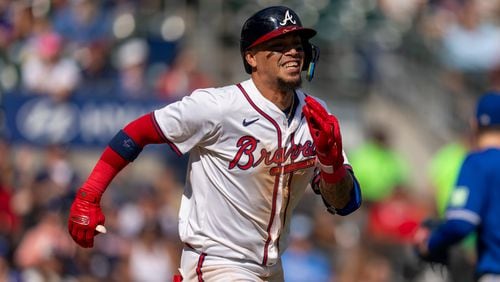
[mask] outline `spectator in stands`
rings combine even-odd
[[[66,3],[54,11],[55,15],[53,19],[54,29],[65,39],[69,42],[70,47],[77,47],[97,41],[107,40],[111,34],[111,27],[112,17],[101,1],[93,0],[75,0],[71,1],[63,1]],[[70,46],[74,44],[75,46]]]
[[[14,250],[17,239],[22,233],[22,223],[12,204],[14,189],[13,183],[14,175],[14,169],[12,161],[12,150],[10,144],[5,140],[0,138],[0,281],[11,281],[3,278],[10,276],[9,262],[3,259],[9,257]]]
[[[177,100],[190,93],[194,90],[200,88],[205,88],[213,85],[212,79],[206,74],[201,71],[198,62],[198,57],[194,50],[187,48],[181,50],[165,73],[160,76],[156,84],[156,87],[159,97],[163,99]]]
[[[168,243],[162,235],[160,226],[155,222],[147,222],[143,227],[138,237],[132,240],[129,261],[131,276],[133,281],[151,282],[162,281],[169,281],[176,271],[171,256],[168,246]]]
[[[8,13],[8,6],[4,4],[0,4],[0,59],[3,59],[4,56],[6,56],[5,51],[12,42],[13,44],[13,37],[12,26],[10,22],[9,23],[7,15]]]
[[[78,177],[72,163],[69,160],[68,149],[63,145],[53,144],[46,147],[44,153],[42,156],[43,161],[39,169],[34,184],[33,182],[32,192],[34,196],[34,202],[35,206],[34,215],[37,216],[37,211],[47,206],[53,206],[62,210],[66,210],[68,207],[68,200],[73,197],[74,190],[78,183]]]
[[[393,148],[388,130],[381,124],[373,124],[368,128],[368,140],[352,152],[349,159],[354,168],[358,173],[358,179],[363,190],[365,203],[362,209],[366,222],[362,229],[359,253],[360,265],[366,265],[366,268],[360,267],[358,271],[370,276],[372,272],[369,267],[383,267],[389,271],[388,275],[395,281],[401,281],[406,279],[407,269],[413,269],[412,253],[407,251],[414,233],[422,219],[428,215],[428,206],[411,191],[409,175],[409,163],[400,153]],[[364,253],[370,254],[365,257]]]
[[[442,146],[431,158],[428,168],[428,176],[433,190],[436,203],[436,211],[439,216],[443,216],[448,202],[449,196],[453,188],[457,178],[459,170],[468,150],[468,146],[465,140],[460,140],[458,141],[453,141]]]
[[[21,227],[21,223],[19,216],[15,212],[11,204],[12,198],[12,194],[11,187],[6,186],[2,183],[0,186],[0,256],[8,255],[12,252],[14,247],[14,243],[17,239],[15,237],[21,234]]]
[[[22,282],[20,274],[16,269],[12,267],[4,255],[0,255],[0,281],[15,282]]]
[[[456,18],[445,30],[443,36],[443,54],[446,64],[450,69],[462,72],[486,72],[495,68],[500,62],[500,29],[497,24],[482,16],[479,8],[479,4],[477,0],[463,1],[457,13]]]
[[[118,96],[131,99],[138,99],[151,97],[151,88],[147,79],[147,72],[149,51],[149,47],[146,41],[141,38],[133,38],[128,40],[118,47],[115,63],[118,68],[118,78],[116,90]]]
[[[65,274],[63,272],[62,263],[74,255],[76,248],[67,235],[64,229],[65,226],[61,223],[61,215],[58,211],[48,208],[35,226],[27,230],[20,242],[18,247],[15,252],[15,257],[16,265],[21,269],[23,281],[58,281],[64,278]]]
[[[319,282],[327,282],[334,278],[332,267],[333,264],[328,256],[314,245],[313,236],[314,222],[308,215],[296,214],[291,218],[290,243],[289,247],[285,252],[282,258],[284,271],[285,281],[290,282],[312,281]]]
[[[11,35],[13,40],[14,40],[13,44],[19,44],[31,36],[34,31],[34,24],[35,20],[31,10],[31,6],[27,2],[23,1],[15,1],[17,2],[12,2],[7,11],[4,12],[3,18],[8,24],[12,28]]]
[[[76,61],[64,54],[64,43],[60,35],[54,32],[48,32],[40,35],[36,40],[32,50],[34,51],[26,60],[22,65],[22,75],[24,87],[29,91],[35,94],[45,95],[51,98],[55,101],[65,101],[72,95],[80,80],[80,69]]]
[[[377,202],[389,197],[398,186],[404,186],[409,180],[409,166],[406,160],[397,152],[391,147],[389,134],[383,125],[371,125],[368,130],[368,137],[366,142],[354,150],[350,154],[349,159],[352,165],[356,170],[358,179],[363,190],[364,203]]]
[[[421,41],[429,48],[432,67],[433,71],[438,71],[439,87],[442,87],[440,98],[446,97],[449,101],[447,106],[454,122],[458,121],[458,126],[463,122],[467,122],[469,109],[477,93],[484,93],[489,85],[488,76],[490,72],[500,66],[500,26],[498,21],[500,8],[500,1],[465,0],[444,0],[440,1],[428,1],[427,8],[419,17]]]
[[[443,84],[449,92],[455,95],[454,99],[458,111],[463,110],[464,104],[469,104],[473,101],[464,101],[467,95],[475,95],[472,93],[481,93],[486,90],[488,72],[500,66],[500,28],[497,15],[500,5],[498,1],[467,0],[469,1],[436,1],[432,6],[432,12],[425,17],[423,22],[426,27],[424,35],[426,40],[432,40],[437,47],[436,54],[445,70]]]
[[[116,95],[113,88],[117,78],[118,72],[111,64],[110,58],[111,56],[111,47],[109,41],[92,41],[85,45],[79,50],[77,58],[82,69],[82,80],[78,88],[78,93],[87,97],[91,96],[100,97],[108,97]]]

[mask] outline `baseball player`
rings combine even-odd
[[[303,27],[297,14],[287,7],[273,6],[257,12],[244,23],[241,34],[241,53],[245,69],[251,78],[238,84],[219,88],[200,89],[178,101],[138,118],[127,125],[111,140],[88,178],[78,191],[70,211],[68,232],[81,247],[92,247],[97,225],[101,229],[105,219],[99,204],[101,196],[116,174],[139,155],[144,146],[150,144],[167,143],[180,155],[189,152],[187,178],[179,212],[179,235],[184,244],[179,271],[185,281],[284,281],[280,257],[286,247],[290,221],[293,209],[310,183],[322,197],[328,211],[341,215],[349,214],[358,208],[361,202],[360,189],[344,154],[339,124],[335,116],[328,113],[323,102],[301,91],[301,72],[306,69],[311,80],[319,53],[317,48],[308,41],[316,34],[315,30]]]
[[[447,263],[447,257],[448,249],[474,231],[477,231],[477,262],[475,271],[476,279],[481,282],[494,281],[500,281],[500,209],[498,204],[500,200],[500,94],[485,94],[480,99],[477,105],[476,117],[474,126],[475,136],[475,149],[468,154],[463,163],[455,186],[449,200],[444,222],[433,228],[423,227],[416,232],[416,248],[419,255],[424,259],[432,262]]]

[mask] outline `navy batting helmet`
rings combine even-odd
[[[305,55],[303,70],[308,70],[307,79],[311,80],[313,76],[316,62],[319,57],[319,48],[308,42],[316,33],[315,29],[304,28],[297,14],[289,8],[284,6],[272,6],[259,11],[246,20],[242,28],[240,42],[240,51],[243,59],[245,70],[249,75],[252,71],[251,67],[246,61],[245,56],[245,52],[251,48],[262,43],[274,38],[291,32],[296,33],[302,38]]]

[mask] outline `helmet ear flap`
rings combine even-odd
[[[302,68],[303,71],[308,69],[310,63],[312,59],[312,46],[309,42],[308,40],[303,39],[302,42],[304,53],[304,64]]]
[[[302,70],[308,71],[307,72],[306,77],[309,82],[313,79],[316,64],[319,58],[320,52],[320,48],[312,44],[307,40],[303,40],[303,45],[305,57],[304,58],[304,64]]]

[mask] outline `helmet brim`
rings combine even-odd
[[[299,34],[300,37],[307,40],[316,35],[317,32],[313,29],[309,28],[305,28],[300,26],[284,26],[267,33],[256,40],[249,46],[245,49],[247,50],[260,44],[270,40],[277,37],[282,36],[286,34],[295,33]]]

